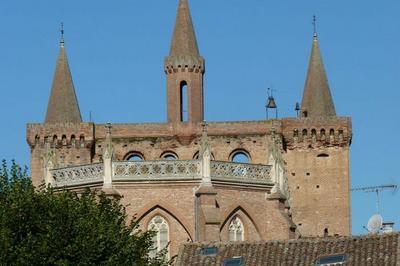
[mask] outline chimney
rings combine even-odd
[[[382,231],[384,234],[389,233],[395,232],[394,231],[394,222],[384,222],[382,225]]]

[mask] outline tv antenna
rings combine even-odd
[[[372,192],[376,193],[376,208],[378,215],[380,212],[380,194],[383,190],[390,189],[394,191],[392,192],[396,192],[398,186],[394,184],[386,184],[388,185],[371,186],[365,187],[361,187],[353,188],[349,191],[355,192],[359,192],[372,193]]]

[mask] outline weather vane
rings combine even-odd
[[[61,43],[64,43],[64,25],[62,21],[60,27],[61,39]]]
[[[316,22],[317,20],[315,15],[313,15],[313,22],[312,22],[314,30],[314,37],[318,36],[317,35],[317,29]]]

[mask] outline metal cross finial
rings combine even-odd
[[[313,23],[312,21],[314,32],[314,37],[317,37],[317,29],[316,22],[317,20],[315,15],[313,15]]]

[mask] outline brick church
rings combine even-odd
[[[152,229],[158,232],[153,240],[156,248],[161,249],[169,243],[169,257],[177,254],[179,245],[183,243],[214,240],[223,241],[285,240],[294,238],[316,236],[351,235],[350,201],[349,152],[352,135],[350,118],[337,116],[319,49],[317,33],[313,35],[311,52],[299,117],[235,122],[227,121],[204,123],[203,79],[205,72],[205,60],[200,54],[187,0],[180,0],[169,54],[164,61],[166,80],[168,121],[164,123],[153,123],[99,124],[82,120],[62,37],[45,119],[43,123],[31,123],[27,125],[27,139],[31,152],[31,171],[33,183],[39,187],[48,185],[79,191],[88,188],[102,190],[111,196],[120,197],[130,216],[135,216],[143,230]]]

